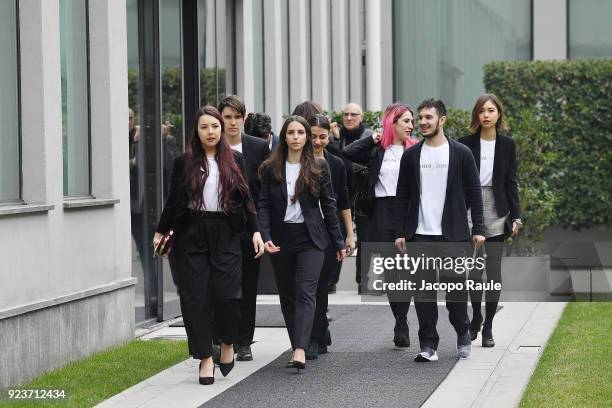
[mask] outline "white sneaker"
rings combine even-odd
[[[431,348],[424,348],[421,352],[416,355],[414,361],[417,362],[427,362],[438,361],[438,356],[436,351]]]

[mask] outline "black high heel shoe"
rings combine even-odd
[[[220,361],[219,365],[221,373],[225,378],[233,368],[234,366],[235,359],[233,358],[231,363],[221,363]]]
[[[477,320],[473,319],[470,323],[469,329],[470,337],[472,341],[476,340],[477,336],[481,329],[483,324],[483,318],[481,317]]]
[[[305,362],[296,361],[294,360],[290,360],[287,365],[288,368],[296,368],[297,370],[298,375],[300,371],[300,370],[304,370],[306,366]]]
[[[213,373],[212,377],[205,377],[199,376],[199,383],[202,385],[212,385],[214,382],[214,378],[215,366],[213,362]],[[200,361],[199,370],[201,370],[201,368],[203,360]]]

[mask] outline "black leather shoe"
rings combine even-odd
[[[473,319],[470,323],[469,330],[471,340],[473,341],[477,338],[478,334],[480,331],[482,326],[483,320],[482,315],[481,317],[477,319]]]
[[[482,335],[482,347],[490,348],[495,346],[495,342],[493,338],[492,333],[488,333],[483,330]]]
[[[199,376],[199,383],[202,385],[212,385],[214,382],[214,378],[215,366],[213,362],[213,376],[211,377],[203,377]],[[199,370],[201,370],[202,360],[200,361]]]
[[[218,344],[213,344],[212,347],[212,353],[213,363],[218,365],[220,360],[220,345]]]
[[[300,371],[301,370],[305,369],[306,365],[305,362],[290,360],[287,365],[288,368],[296,368],[297,370],[298,375]]]
[[[405,317],[396,319],[396,323],[394,329],[394,337],[393,341],[396,347],[401,347],[403,348],[410,347],[410,342],[408,325]]]
[[[249,345],[240,345],[242,346],[238,346],[236,351],[237,355],[236,360],[239,361],[252,361],[253,359],[251,348]]]
[[[323,345],[319,344],[318,347],[318,354],[327,354],[328,352],[328,347],[327,345]]]
[[[313,360],[318,359],[318,342],[316,341],[311,340],[308,346],[305,351],[305,356],[306,360]]]

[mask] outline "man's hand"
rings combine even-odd
[[[280,247],[278,247],[270,240],[271,241],[267,241],[264,245],[265,247],[265,251],[271,254],[277,253],[280,251]]]
[[[406,241],[404,237],[400,238],[397,238],[395,241],[395,246],[399,251],[403,253],[406,252]]]
[[[486,239],[483,235],[475,235],[472,237],[472,241],[474,245],[474,249],[477,250],[483,245]]]
[[[346,257],[346,249],[341,249],[343,250],[337,251],[336,256],[336,258],[338,262],[342,262]]]

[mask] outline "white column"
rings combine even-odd
[[[235,66],[237,79],[237,94],[242,97],[247,108],[254,106],[254,86],[253,45],[253,26],[252,22],[253,8],[252,0],[238,0],[236,3],[236,24],[235,28],[236,42],[236,62]]]
[[[330,108],[330,82],[329,71],[330,45],[328,0],[312,0],[311,40],[311,58],[312,80],[312,100],[319,102],[324,109]]]
[[[382,83],[386,81],[382,76],[382,37],[381,32],[382,28],[381,13],[381,4],[379,0],[366,0],[366,97],[367,105],[363,107],[367,110],[381,110],[382,100]]]
[[[381,69],[381,79],[380,83],[381,87],[382,109],[394,101],[394,62],[393,57],[394,53],[393,46],[393,0],[380,0],[381,20]]]
[[[281,23],[283,16],[281,16],[281,2],[286,0],[264,0],[264,13],[265,17],[264,32],[265,48],[264,46],[265,62],[265,77],[266,89],[265,112],[271,116],[273,129],[279,129],[282,124],[283,110],[283,82],[281,79],[283,74],[282,55]]]
[[[305,45],[309,43],[306,33],[306,17],[307,10],[305,1],[288,1],[289,13],[289,23],[288,27],[289,35],[289,76],[290,96],[289,100],[290,104],[290,111],[298,104],[305,100],[309,99],[308,80],[307,62],[309,54],[308,49]]]
[[[333,0],[331,4],[332,28],[331,32],[332,70],[332,81],[333,97],[331,109],[336,110],[340,110],[348,101],[348,82],[349,78],[348,61],[348,32],[347,21],[348,15],[347,0]]]
[[[567,59],[567,0],[533,0],[533,60],[563,60]]]
[[[354,102],[364,106],[363,77],[362,44],[364,39],[363,32],[362,16],[361,13],[363,10],[361,6],[363,0],[348,0],[349,28],[349,36],[348,40],[349,50],[349,100],[345,102]]]

